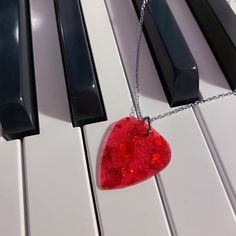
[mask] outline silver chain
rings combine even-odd
[[[141,42],[143,34],[143,26],[145,9],[146,5],[150,0],[143,0],[143,1],[140,12],[139,24],[139,28],[137,46],[136,58],[135,77],[135,91],[136,101],[135,101],[137,117],[140,119],[146,119],[146,117],[143,117],[141,112],[140,103],[140,95],[139,74],[139,68],[140,56]],[[218,100],[232,95],[236,95],[236,90],[232,91],[230,91],[223,93],[221,93],[205,99],[196,101],[193,103],[188,104],[169,111],[161,114],[157,116],[151,117],[149,121],[150,123],[156,120],[159,120],[165,118],[183,111],[200,105],[204,103],[206,103]]]

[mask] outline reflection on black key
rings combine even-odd
[[[34,71],[32,51],[32,45],[30,25],[29,6],[27,0],[13,0],[9,1],[0,1],[0,120],[2,127],[4,136],[7,140],[19,138],[29,135],[38,133],[38,126],[37,109],[34,79]]]
[[[236,16],[235,14],[228,4],[226,0],[217,1],[215,0],[186,0],[190,7],[194,15],[214,54],[229,84],[234,91],[236,88]]]
[[[199,95],[199,79],[197,66],[191,53],[174,18],[165,0],[152,0],[147,5],[145,12],[144,27],[144,31],[152,56],[160,77],[165,93],[170,105],[172,106],[184,104],[197,100]],[[143,1],[141,0],[133,0],[134,5],[138,14],[140,12],[140,8]]]
[[[100,121],[106,119],[105,111],[97,82],[96,73],[91,54],[87,37],[80,4],[78,0],[55,0],[56,11],[62,52],[66,80],[72,119],[74,126],[81,126],[90,123]]]

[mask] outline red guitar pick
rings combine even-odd
[[[167,166],[171,158],[171,150],[169,145],[167,142],[158,132],[151,128],[150,132],[147,136],[148,125],[145,121],[132,117],[127,117],[118,121],[113,128],[107,140],[101,161],[101,166],[99,179],[101,189],[115,189],[130,186],[145,180],[153,176]]]

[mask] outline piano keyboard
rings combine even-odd
[[[166,0],[160,0],[156,1],[151,1],[147,3],[143,26],[143,31],[151,52],[152,57],[157,69],[160,81],[161,81],[168,101],[170,106],[174,106],[188,104],[199,99],[199,83],[198,68],[186,42],[170,9]],[[132,0],[139,18],[140,15],[140,11],[143,1],[141,0]]]
[[[125,189],[106,191],[99,189],[97,181],[101,144],[102,140],[112,123],[130,114],[134,87],[136,46],[138,27],[138,20],[131,0],[81,0],[81,6],[106,113],[107,120],[74,128],[71,119],[54,4],[54,0],[30,0],[30,8],[32,27],[32,36],[39,125],[40,134],[6,142],[1,136],[0,143],[0,235],[9,236],[72,236],[76,235],[91,236],[141,236],[146,235],[177,236],[221,236],[236,235],[236,165],[234,141],[236,113],[236,100],[234,96],[218,101],[206,104],[153,123],[153,127],[169,141],[173,152],[171,164],[158,175],[140,184]],[[166,0],[198,65],[200,79],[199,83],[201,96],[205,98],[229,90],[229,86],[195,19],[184,0]],[[140,97],[143,114],[156,115],[170,110],[149,50],[145,40],[142,40],[140,71]]]

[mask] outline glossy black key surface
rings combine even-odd
[[[226,0],[186,0],[196,19],[212,50],[231,88],[234,90],[236,89],[236,15],[230,7]]]
[[[1,0],[0,3],[0,120],[2,127],[4,137],[8,140],[18,138],[22,138],[25,136],[38,133],[38,127],[37,108],[34,75],[34,71],[32,49],[29,8],[28,1],[26,0]]]
[[[76,0],[55,0],[56,12],[59,32],[63,59],[64,68],[71,112],[72,121],[74,126],[81,126],[90,123],[105,120],[106,118],[105,112],[101,95],[98,85],[96,72],[86,32],[85,24],[83,18],[80,2]]]
[[[185,104],[197,100],[199,95],[199,79],[197,65],[175,20],[170,9],[165,0],[151,0],[147,5],[145,10],[144,29],[145,36],[154,61],[156,67],[158,72],[167,98],[170,106]],[[142,0],[132,0],[139,17]]]

